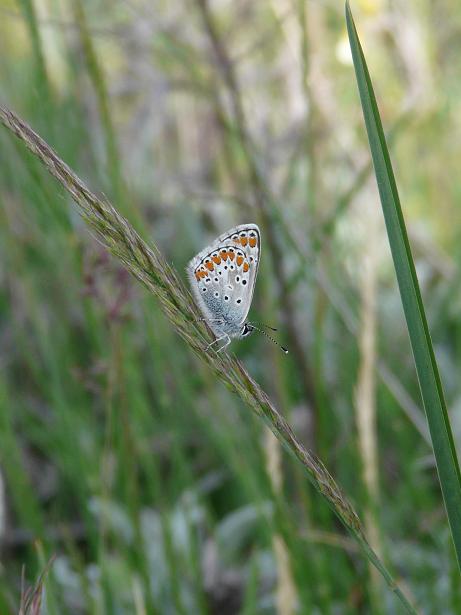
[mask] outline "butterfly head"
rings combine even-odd
[[[272,337],[263,329],[268,328],[272,330],[272,331],[276,331],[276,329],[267,325],[264,325],[260,323],[256,323],[265,328],[260,328],[257,326],[246,321],[243,326],[240,333],[241,339],[250,335],[255,331],[257,331],[261,333],[265,336],[271,341],[281,348],[282,351],[286,354],[288,354],[288,350],[282,346]]]
[[[247,337],[252,334],[255,330],[255,327],[249,323],[244,323],[240,333],[241,338],[243,338]]]

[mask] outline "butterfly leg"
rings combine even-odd
[[[228,335],[226,334],[223,335],[223,336],[216,338],[213,342],[209,343],[205,349],[205,351],[207,351],[214,345],[218,342],[219,342],[227,338],[228,338],[228,342],[226,344],[227,346],[229,342],[230,344],[230,339]],[[219,352],[219,351],[220,350],[216,351]]]
[[[227,333],[226,335],[222,337],[227,337],[226,341],[216,352],[217,354],[221,352],[223,350],[231,343],[231,339]],[[219,339],[224,339],[222,338],[221,338]]]

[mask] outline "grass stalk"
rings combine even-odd
[[[78,211],[98,239],[114,256],[120,260],[131,274],[156,296],[164,313],[178,334],[184,339],[191,349],[231,391],[237,394],[250,410],[263,419],[283,445],[304,467],[308,476],[318,493],[324,497],[334,512],[356,540],[367,558],[377,567],[408,613],[417,613],[397,584],[390,573],[368,543],[360,521],[354,509],[319,458],[300,444],[285,419],[268,396],[233,355],[209,353],[204,350],[212,337],[205,323],[199,321],[200,316],[188,292],[175,271],[166,261],[155,245],[148,246],[111,203],[95,195],[32,128],[10,110],[0,104],[0,120],[6,128],[18,137],[73,198]]]
[[[379,525],[376,512],[378,508],[378,446],[376,428],[376,363],[377,359],[376,344],[377,320],[377,252],[376,248],[378,236],[377,211],[368,209],[365,219],[369,229],[367,233],[365,246],[367,253],[362,263],[361,288],[361,327],[359,344],[360,362],[355,397],[355,406],[359,448],[366,502],[365,519],[365,528],[371,544],[376,553],[382,554]],[[374,568],[370,567],[371,597],[374,605],[373,609],[376,614],[382,613],[380,594],[380,580]]]
[[[19,4],[22,10],[30,34],[32,45],[33,55],[35,59],[36,67],[36,83],[39,90],[43,96],[48,95],[49,85],[48,74],[45,59],[40,33],[35,6],[33,0],[19,0]]]
[[[96,96],[98,111],[102,125],[105,140],[106,158],[106,162],[116,198],[123,206],[123,211],[126,205],[125,191],[120,164],[116,135],[114,130],[105,76],[101,68],[89,29],[83,5],[81,0],[76,0],[73,4],[73,9],[86,64],[87,70]]]
[[[277,581],[276,596],[277,612],[281,615],[291,615],[296,612],[297,592],[291,568],[290,555],[289,551],[283,537],[278,533],[274,533],[272,539],[274,555],[277,563]],[[272,484],[272,488],[278,497],[282,497],[283,483],[281,451],[279,441],[272,432],[267,427],[264,431],[264,450],[267,474]]]

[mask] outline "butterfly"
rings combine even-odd
[[[207,323],[217,337],[206,349],[223,340],[224,342],[217,352],[220,352],[230,344],[232,338],[242,339],[250,335],[256,330],[266,333],[246,320],[251,305],[259,266],[261,251],[261,235],[257,224],[244,224],[235,227],[219,236],[212,244],[201,251],[190,261],[186,269],[190,282],[194,298]]]

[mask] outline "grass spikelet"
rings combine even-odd
[[[263,419],[282,444],[304,467],[315,488],[327,501],[337,516],[356,539],[364,555],[376,566],[409,614],[416,613],[384,565],[371,548],[363,532],[361,523],[354,509],[319,458],[301,445],[288,424],[269,397],[234,356],[227,354],[206,353],[205,347],[212,340],[211,333],[203,322],[199,322],[199,315],[190,295],[175,271],[166,261],[155,245],[148,246],[123,216],[105,199],[96,196],[31,127],[10,110],[0,105],[0,119],[6,128],[16,135],[71,195],[79,212],[100,241],[144,286],[158,298],[163,311],[177,332],[227,387],[237,394],[252,411]]]

